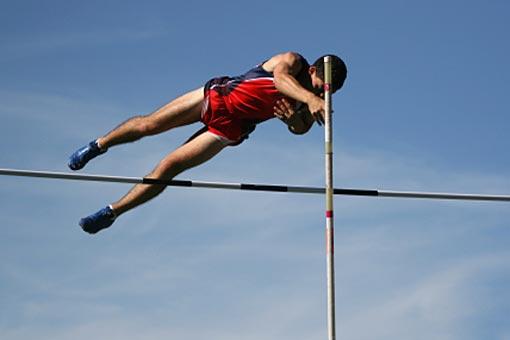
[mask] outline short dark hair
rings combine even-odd
[[[334,92],[341,88],[343,85],[347,75],[347,69],[345,64],[343,60],[339,57],[335,55],[325,55],[317,59],[313,64],[316,68],[317,75],[320,79],[324,81],[324,57],[327,56],[331,57],[332,73],[332,91]]]

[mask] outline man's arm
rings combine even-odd
[[[318,120],[322,120],[323,118],[325,105],[324,100],[305,88],[296,80],[295,75],[297,75],[303,65],[301,65],[301,59],[298,54],[291,52],[281,54],[277,55],[272,58],[263,65],[264,69],[272,73],[273,71],[275,86],[278,90],[287,96],[292,98],[307,105],[311,114]]]

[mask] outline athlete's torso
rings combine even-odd
[[[295,100],[288,98],[276,89],[274,82],[274,74],[265,70],[262,64],[258,65],[242,75],[234,77],[225,77],[211,85],[210,90],[215,90],[224,98],[225,104],[230,112],[240,119],[252,120],[260,122],[274,117],[274,107],[277,101],[285,97],[291,104],[295,104]],[[294,77],[299,80],[306,76],[309,66],[308,62],[303,57],[301,62],[302,66],[299,74]]]

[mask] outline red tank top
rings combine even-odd
[[[239,119],[252,121],[258,123],[274,117],[274,107],[277,101],[284,97],[294,106],[295,100],[285,96],[275,88],[273,73],[263,70],[262,63],[242,75],[235,77],[224,77],[214,79],[206,85],[210,90],[214,90],[221,94],[229,112]],[[309,63],[300,55],[302,66],[300,73],[308,71]]]

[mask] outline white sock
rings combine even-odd
[[[100,150],[103,151],[103,149],[99,142],[99,140],[98,138],[95,142],[95,143]]]
[[[112,205],[108,205],[108,206],[111,210],[113,215],[113,218],[116,219],[117,217],[117,216],[114,211],[113,208],[113,206]]]

